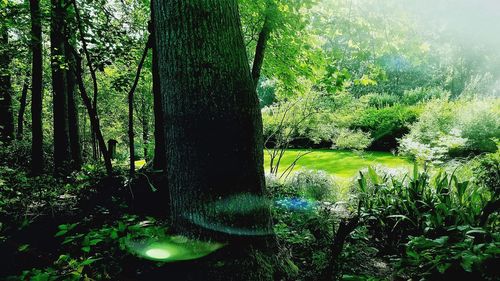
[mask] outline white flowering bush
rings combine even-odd
[[[486,100],[479,100],[467,101],[461,100],[452,102],[448,101],[438,100],[430,102],[424,109],[418,121],[410,127],[410,133],[399,140],[399,150],[400,154],[410,156],[420,162],[431,162],[439,165],[453,156],[466,156],[472,153],[493,152],[497,150],[495,139],[500,138],[500,99],[488,99]]]

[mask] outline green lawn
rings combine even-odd
[[[402,157],[395,156],[390,153],[384,152],[373,152],[357,153],[350,151],[326,150],[314,150],[310,154],[306,155],[300,159],[294,169],[296,170],[303,168],[319,170],[323,170],[340,179],[346,180],[357,175],[358,171],[369,166],[378,164],[392,168],[412,168],[412,162]],[[293,149],[287,151],[281,161],[280,167],[280,171],[286,169],[296,158],[299,153],[303,153],[307,150]],[[269,169],[269,155],[265,150],[265,167],[266,173]]]

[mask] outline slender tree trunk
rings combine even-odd
[[[32,164],[31,171],[33,175],[38,175],[42,173],[43,169],[43,138],[42,117],[43,77],[42,35],[41,13],[40,9],[39,0],[30,0],[30,10],[32,27],[31,28],[32,69],[32,78],[31,87],[32,97],[31,104],[32,126]]]
[[[255,90],[257,88],[261,74],[263,64],[268,41],[272,30],[272,21],[271,8],[268,8],[266,12],[264,23],[259,35],[256,47],[254,60],[252,70],[252,77],[254,84]]]
[[[139,81],[141,72],[150,46],[151,38],[148,38],[148,41],[144,50],[140,61],[138,67],[134,81],[131,89],[128,94],[129,116],[129,133],[128,131],[129,137],[129,141],[130,163],[130,168],[129,172],[132,177],[135,172],[135,155],[134,132],[134,128],[133,124],[134,116],[133,118],[134,94],[136,89]]]
[[[71,49],[73,48],[68,44],[72,44],[67,40],[65,43],[65,52],[68,63],[67,79],[68,103],[69,138],[72,162],[72,166],[74,170],[80,170],[83,163],[82,156],[82,151],[80,137],[79,126],[78,109],[75,97],[76,86],[75,67],[75,63],[73,55]]]
[[[27,102],[27,94],[29,89],[30,77],[30,71],[27,71],[26,76],[24,81],[20,99],[20,106],[18,114],[18,120],[17,132],[16,136],[17,140],[22,140],[24,135],[24,116],[26,108]]]
[[[91,126],[91,132],[95,135],[99,145],[99,148],[103,156],[106,170],[108,175],[111,175],[113,171],[111,159],[111,156],[107,148],[106,143],[102,134],[100,123],[97,112],[93,106],[92,101],[87,92],[83,80],[83,74],[82,59],[76,52],[76,50],[72,49],[73,54],[75,59],[75,66],[76,76],[81,97],[84,104],[86,108],[88,113]]]
[[[154,136],[155,142],[153,166],[154,170],[161,170],[165,171],[166,167],[165,134],[165,126],[163,125],[164,115],[162,94],[160,88],[160,84],[157,49],[155,37],[154,20],[154,16],[153,1],[151,1],[151,15],[150,32],[152,40],[152,65],[153,87],[153,98],[154,120]]]
[[[53,99],[54,135],[54,171],[56,175],[64,176],[70,172],[71,155],[70,150],[68,112],[68,99],[67,76],[66,66],[67,62],[65,55],[65,11],[63,0],[52,0],[51,19],[51,59],[52,77]]]
[[[227,199],[234,195],[249,194],[260,196],[264,187],[262,123],[258,100],[250,72],[242,34],[237,1],[233,0],[222,1],[202,0],[154,0],[154,26],[158,56],[161,94],[163,98],[167,177],[170,195],[171,214],[174,226],[183,231],[199,231],[198,227],[220,211],[214,204],[208,203]],[[254,229],[258,227],[269,228],[268,216],[261,216],[259,220],[241,219],[238,224]],[[224,221],[218,221],[212,225],[218,225],[216,232],[231,233],[234,225],[223,225]]]
[[[142,130],[143,150],[143,157],[147,163],[148,162],[149,162],[148,150],[149,144],[149,117],[150,111],[146,104],[144,102],[142,112]]]
[[[7,144],[13,140],[14,134],[14,122],[12,106],[12,87],[10,70],[11,56],[9,46],[8,27],[3,24],[0,24],[0,142]]]

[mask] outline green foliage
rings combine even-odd
[[[436,272],[447,275],[447,269],[455,264],[461,266],[463,270],[468,272],[480,270],[486,261],[498,257],[498,235],[493,235],[497,230],[498,225],[494,223],[483,227],[479,227],[482,212],[491,197],[487,188],[475,185],[469,181],[461,181],[454,174],[450,175],[444,172],[439,172],[432,176],[427,169],[420,173],[416,165],[412,176],[395,176],[377,173],[373,168],[369,168],[366,174],[361,173],[359,180],[359,197],[362,202],[364,215],[367,220],[368,229],[375,240],[394,248],[407,243],[406,256],[402,259],[401,267],[407,269],[411,267],[416,276],[427,275]]]
[[[404,91],[404,93],[400,95],[384,93],[373,93],[365,95],[361,98],[368,99],[368,103],[370,107],[380,108],[392,106],[399,104],[404,105],[410,106],[428,102],[434,99],[439,99],[446,98],[450,94],[440,88],[435,87],[427,88],[423,88],[419,87],[414,89]]]
[[[17,224],[24,225],[28,223],[33,219],[42,214],[51,214],[54,212],[67,212],[75,206],[76,202],[76,196],[81,188],[85,186],[85,182],[79,182],[73,185],[70,185],[47,175],[39,177],[31,177],[24,171],[3,166],[0,166],[0,214],[4,215]]]
[[[298,269],[296,279],[311,280],[316,280],[320,277],[328,262],[330,245],[333,235],[333,228],[335,217],[327,211],[317,209],[305,212],[299,212],[291,211],[279,208],[274,208],[273,215],[275,220],[274,231],[281,246],[291,253],[290,260]]]
[[[417,271],[420,277],[428,277],[439,274],[444,275],[460,276],[483,280],[494,280],[500,276],[492,268],[488,268],[488,263],[493,263],[500,255],[500,238],[498,233],[490,233],[480,228],[472,228],[469,226],[458,226],[456,231],[445,236],[434,238],[428,238],[421,236],[412,238],[407,244],[406,251],[406,255],[401,261],[400,267],[409,270]]]
[[[466,103],[462,107],[458,109],[454,126],[462,130],[462,137],[466,138],[468,141],[466,145],[469,150],[476,152],[495,152],[497,149],[497,145],[494,139],[500,139],[500,99],[488,99],[484,100],[478,100]]]
[[[335,148],[341,149],[364,150],[370,146],[372,142],[372,140],[369,133],[365,133],[360,130],[354,131],[347,129],[343,128],[338,131],[333,142]]]

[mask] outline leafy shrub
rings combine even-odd
[[[323,171],[305,170],[301,170],[294,173],[294,175],[288,180],[287,184],[292,190],[296,190],[302,193],[306,196],[312,198],[316,200],[321,201],[329,199],[335,199],[337,187],[334,182],[331,176]]]
[[[435,87],[429,88],[423,88],[419,87],[412,90],[405,91],[402,97],[400,103],[408,105],[414,105],[436,99],[443,99],[449,97],[450,93],[443,90],[443,89]]]
[[[355,131],[343,128],[339,130],[333,140],[333,147],[336,148],[343,149],[364,150],[369,147],[372,141],[369,133],[366,133],[360,130]]]
[[[400,99],[401,98],[396,95],[389,94],[385,93],[380,94],[374,93],[376,94],[369,94],[362,97],[359,99],[368,99],[368,105],[371,107],[378,108],[382,108],[396,105],[400,100]]]
[[[491,195],[486,188],[472,184],[469,180],[461,181],[455,175],[442,172],[431,175],[427,169],[420,173],[416,165],[412,176],[403,178],[377,173],[374,168],[369,168],[366,175],[362,173],[359,179],[359,195],[362,202],[364,217],[370,233],[378,243],[382,243],[381,248],[386,250],[395,249],[407,243],[406,255],[401,261],[400,267],[406,270],[411,269],[413,276],[426,276],[432,274],[451,274],[450,267],[458,268],[459,272],[473,272],[478,275],[486,263],[493,259],[498,259],[499,236],[492,233],[498,233],[498,226],[495,222],[478,227],[481,223],[482,211],[489,202]]]
[[[407,133],[409,130],[409,125],[417,120],[418,114],[417,108],[399,105],[383,108],[382,109],[370,108],[358,112],[358,114],[350,127],[355,130],[359,129],[365,132],[370,132],[373,142],[371,148],[378,149],[389,150],[397,147],[397,140]]]
[[[430,100],[446,98],[451,94],[440,88],[436,87],[426,88],[419,87],[411,90],[406,90],[401,96],[393,94],[384,93],[380,94],[369,94],[363,97],[364,99],[368,99],[368,103],[370,107],[378,108],[378,109],[386,107],[394,106],[398,104],[412,106],[410,105],[415,105],[430,101]]]
[[[17,223],[18,222],[26,223],[42,214],[47,214],[55,212],[65,213],[70,211],[76,204],[76,197],[74,194],[78,193],[80,185],[70,186],[48,175],[37,177],[29,177],[27,173],[20,169],[14,169],[0,165],[0,216],[4,216]]]
[[[266,177],[266,191],[269,196],[273,198],[290,198],[297,197],[301,196],[302,192],[297,186],[290,185],[280,180],[276,175],[272,174],[266,174],[265,179]]]

